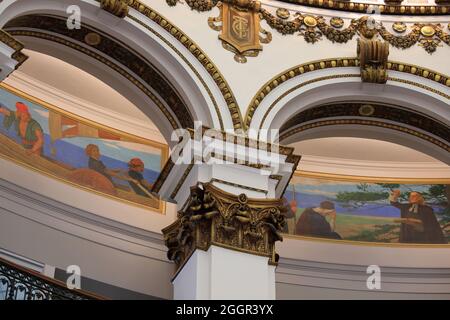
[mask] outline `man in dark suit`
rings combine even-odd
[[[304,210],[296,225],[296,234],[300,235],[318,237],[325,238],[338,239],[342,239],[338,233],[334,232],[335,227],[336,215],[335,207],[333,202],[329,201],[324,201],[320,203],[320,207],[312,208],[308,208]],[[326,219],[326,217],[331,217],[331,226]]]
[[[401,193],[400,190],[394,190],[391,194],[389,198],[391,204],[400,210],[401,214],[401,218],[396,220],[396,222],[401,222],[399,243],[447,243],[439,223],[431,207],[426,205],[421,194],[417,192],[411,192],[409,198],[409,203],[402,204],[397,201]]]

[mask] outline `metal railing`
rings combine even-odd
[[[33,270],[25,268],[4,259],[0,258],[0,300],[104,300],[104,298],[82,290],[72,290],[67,288],[64,282],[59,281],[45,276]]]

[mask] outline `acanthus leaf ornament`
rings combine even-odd
[[[168,251],[167,255],[170,260],[174,261],[178,272],[194,251],[198,249],[206,251],[212,245],[221,246],[233,250],[268,257],[271,264],[276,264],[278,259],[275,250],[275,241],[282,241],[282,231],[285,225],[285,213],[287,208],[281,199],[249,199],[245,194],[235,195],[225,192],[209,183],[200,183],[191,187],[189,199],[178,214],[177,221],[162,230]]]

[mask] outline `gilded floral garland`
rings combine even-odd
[[[371,21],[367,15],[357,19],[352,19],[347,27],[342,30],[342,23],[336,23],[336,17],[332,18],[327,22],[323,16],[315,16],[296,12],[291,20],[289,12],[284,15],[275,15],[260,6],[259,11],[261,18],[265,20],[272,28],[284,35],[297,33],[302,36],[309,43],[314,43],[326,38],[334,43],[345,43],[353,39],[356,34],[370,39],[379,36],[396,48],[405,49],[417,44],[422,47],[430,54],[436,51],[437,47],[444,43],[450,46],[450,35],[443,31],[445,27],[440,24],[431,24],[416,23],[411,26],[411,31],[405,35],[395,35],[390,32],[381,24],[373,25],[373,28],[369,27]],[[189,0],[185,2],[194,10],[201,11],[208,11],[221,2],[230,3],[239,6],[240,1],[246,3],[252,0],[224,0],[220,1],[212,0]],[[171,5],[176,5],[177,0],[165,0]]]

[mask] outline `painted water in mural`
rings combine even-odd
[[[72,184],[97,193],[136,204],[150,207],[162,211],[163,203],[150,192],[152,184],[157,178],[167,157],[167,147],[162,144],[124,133],[78,117],[27,96],[3,84],[0,88],[0,155],[38,171]]]
[[[295,175],[285,193],[285,197],[290,209],[287,214],[287,224],[284,232],[295,235],[340,240],[360,241],[390,243],[445,244],[450,240],[450,184],[428,184],[372,183],[318,178]]]

